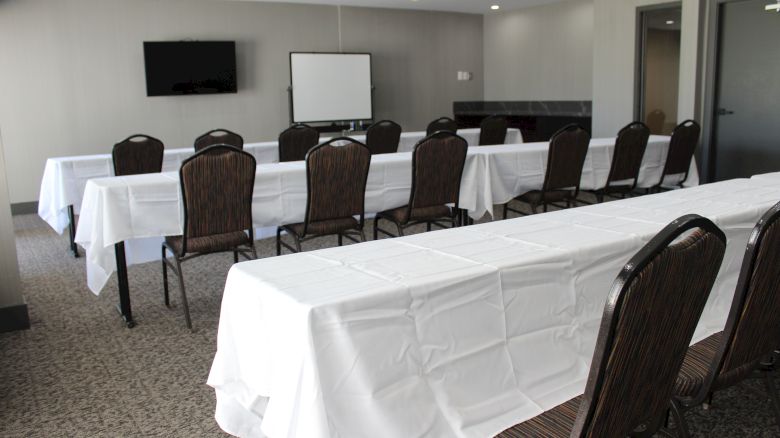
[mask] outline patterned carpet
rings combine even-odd
[[[216,255],[190,261],[184,267],[195,333],[190,333],[185,326],[176,288],[172,289],[172,310],[163,306],[160,264],[154,263],[130,267],[130,280],[134,313],[138,326],[131,330],[125,328],[116,312],[117,288],[113,278],[99,297],[94,295],[85,287],[84,258],[75,259],[67,252],[67,237],[57,235],[35,215],[15,216],[16,232],[24,293],[29,305],[32,328],[26,331],[0,334],[0,437],[109,436],[224,436],[213,419],[215,399],[213,390],[205,384],[215,349],[220,300],[226,274],[232,261],[231,255]],[[711,411],[697,410],[688,414],[694,436],[723,437],[767,437],[780,435],[759,382],[750,382],[717,394]],[[272,256],[274,250],[272,240],[259,241],[258,253],[262,257]],[[305,247],[334,244],[334,240],[325,240]]]

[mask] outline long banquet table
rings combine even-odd
[[[722,329],[728,312],[749,233],[761,215],[780,199],[780,181],[741,179],[521,218],[240,263],[231,268],[225,285],[218,334],[218,348],[208,380],[217,395],[216,419],[224,431],[241,437],[488,437],[583,393],[606,296],[618,272],[631,256],[666,224],[684,214],[696,213],[712,219],[725,232],[729,242],[721,270],[694,336],[694,343]]]
[[[77,156],[52,158],[47,160],[39,194],[38,215],[60,234],[70,225],[69,208],[71,214],[80,214],[86,184],[89,179],[113,176],[112,158],[110,154]],[[278,141],[251,143],[245,145],[244,149],[253,154],[258,164],[278,162]],[[164,153],[163,172],[178,171],[182,161],[193,154],[193,147],[174,149],[166,149]],[[399,144],[399,152],[410,152],[416,143],[425,136],[425,132],[403,132]],[[458,130],[458,134],[465,138],[469,145],[478,145],[480,128]],[[522,134],[518,129],[508,129],[505,142],[509,144],[523,143]],[[352,137],[359,141],[365,141],[365,135],[357,135]],[[322,137],[321,141],[326,141],[331,137]]]
[[[126,265],[159,260],[161,236],[181,234],[182,224],[180,191],[177,172],[165,173],[91,179],[86,186],[79,227],[75,240],[86,249],[87,286],[95,293],[99,293],[116,269],[119,284],[120,312],[129,325],[133,326]],[[527,191],[541,188],[546,166],[548,143],[528,143],[512,145],[469,147],[460,191],[460,208],[467,210],[472,218],[480,218],[487,212],[492,214],[493,204],[508,202],[512,197]],[[260,236],[269,227],[302,221],[305,213],[306,182],[304,161],[258,165],[253,196],[253,220]],[[366,192],[366,213],[372,213],[404,205],[408,200],[411,181],[411,152],[372,156]],[[582,189],[598,189],[606,183],[615,139],[592,139],[582,173]],[[650,187],[658,182],[668,149],[669,137],[653,136],[649,142],[639,175],[640,187]],[[693,161],[686,185],[698,185],[698,177]]]

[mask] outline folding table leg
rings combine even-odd
[[[68,205],[69,228],[68,226],[69,232],[69,239],[70,249],[73,253],[74,257],[78,258],[79,256],[78,246],[75,242],[76,225],[75,224],[75,216],[74,212],[73,205]]]
[[[132,315],[128,281],[124,242],[120,242],[115,245],[116,264],[119,293],[119,301],[118,309],[128,328],[132,328],[136,325]]]

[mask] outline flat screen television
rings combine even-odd
[[[236,73],[235,41],[181,41],[179,42],[144,42],[144,50],[147,96],[155,96],[231,93],[237,93]]]

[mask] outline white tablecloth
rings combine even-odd
[[[112,176],[113,172],[111,154],[94,155],[54,158],[47,159],[39,195],[38,214],[56,231],[61,234],[67,227],[69,222],[67,212],[68,206],[73,205],[76,213],[80,213],[86,184],[89,179]],[[258,164],[278,162],[278,141],[246,144],[244,149],[254,155]],[[192,148],[165,149],[163,165],[163,172],[178,171],[182,161],[194,153]],[[403,132],[398,146],[401,153],[411,151],[416,143],[425,136],[425,132]],[[462,129],[457,132],[472,145],[478,145],[480,129]],[[516,144],[523,142],[521,132],[514,128],[508,130],[505,143]],[[365,135],[357,135],[352,137],[359,141],[365,141]],[[326,141],[331,137],[322,137],[321,141]]]
[[[748,236],[758,218],[780,198],[780,184],[772,186],[743,179],[505,221],[241,263],[233,266],[226,282],[218,334],[218,348],[208,381],[217,394],[216,420],[225,431],[238,436],[303,437],[488,437],[583,393],[606,296],[618,272],[631,256],[667,223],[684,214],[697,213],[712,219],[727,234],[728,246],[722,268],[695,335],[694,342],[723,329]]]
[[[99,293],[115,268],[114,244],[125,240],[128,265],[158,260],[161,236],[182,234],[182,209],[177,171],[164,173],[91,179],[86,185],[79,225],[75,241],[85,248],[88,285],[94,293]],[[471,147],[468,152],[461,184],[460,205],[475,219],[492,212],[494,203],[503,203],[526,191],[541,188],[544,178],[548,143],[527,143],[494,147]],[[258,229],[304,221],[306,190],[305,162],[260,164],[257,168],[253,198],[253,222]],[[411,152],[373,156],[367,184],[365,209],[368,214],[405,205],[408,201],[411,182]],[[583,169],[582,189],[598,188],[605,185],[615,139],[593,139]],[[658,182],[668,146],[668,137],[654,137],[649,144],[640,178],[650,186]],[[698,175],[693,162],[688,184],[698,185]]]

